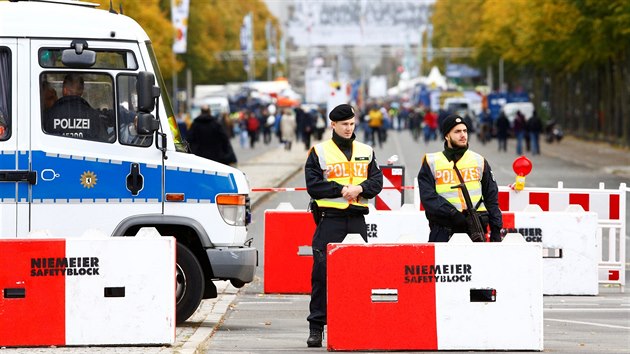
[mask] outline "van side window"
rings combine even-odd
[[[118,121],[119,143],[126,145],[131,145],[145,147],[151,146],[153,141],[153,135],[145,136],[138,135],[136,129],[137,119],[137,101],[138,99],[136,87],[137,77],[133,75],[119,75],[117,78],[117,84],[118,100],[117,105]]]
[[[8,140],[11,135],[11,52],[6,48],[0,47],[0,141]]]
[[[110,75],[82,72],[65,72],[43,72],[40,77],[40,93],[43,131],[47,134],[62,136],[72,138],[112,143],[116,138],[115,126],[113,81]]]

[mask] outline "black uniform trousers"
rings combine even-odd
[[[352,214],[345,216],[323,216],[320,222],[317,226],[313,239],[313,265],[311,277],[311,290],[310,313],[307,318],[310,328],[322,329],[327,321],[327,278],[326,249],[328,243],[341,243],[347,234],[354,233],[360,234],[366,243],[367,241],[367,229],[364,216],[360,214]]]

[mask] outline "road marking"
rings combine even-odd
[[[597,323],[589,322],[576,321],[557,319],[550,319],[546,318],[545,321],[551,321],[568,323],[579,324],[589,325],[594,326],[610,328],[630,330],[630,327],[623,326],[611,325]]]

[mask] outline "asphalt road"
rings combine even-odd
[[[206,343],[205,353],[267,353],[287,352],[292,353],[325,351],[325,343],[323,348],[307,348],[305,342],[308,332],[308,295],[285,295],[263,294],[264,253],[263,220],[264,210],[274,208],[281,202],[290,202],[297,209],[305,209],[309,199],[305,192],[282,192],[274,195],[259,204],[255,209],[251,232],[255,235],[254,246],[260,250],[259,258],[260,262],[255,281],[241,289],[217,330]],[[556,353],[627,353],[630,346],[630,295],[620,292],[618,287],[600,286],[600,294],[596,296],[544,296],[544,351]],[[559,180],[568,188],[598,188],[600,182],[605,183],[606,188],[618,188],[620,183],[627,183],[628,179],[575,163],[544,155],[531,157],[534,167],[533,171],[527,178],[527,187],[557,187]],[[433,141],[428,144],[413,142],[408,132],[390,132],[390,137],[382,149],[376,148],[377,159],[383,162],[391,155],[399,155],[399,164],[406,166],[405,176],[406,184],[410,184],[417,173],[424,153],[441,150],[441,142]],[[511,153],[498,153],[494,141],[483,146],[473,138],[471,148],[482,154],[489,160],[499,185],[507,185],[513,182],[515,175],[511,168],[515,155],[512,140]],[[304,187],[303,175],[299,173],[287,182],[287,187]],[[626,264],[626,287],[630,272]],[[413,200],[409,190],[405,197],[409,201]],[[543,144],[542,149],[553,149],[551,145]],[[360,131],[358,139],[364,139]]]

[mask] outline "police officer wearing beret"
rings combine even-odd
[[[310,333],[307,342],[308,347],[321,347],[324,326],[327,320],[326,253],[327,243],[340,243],[349,233],[358,233],[367,243],[367,230],[364,217],[368,212],[367,199],[373,198],[382,190],[383,178],[371,146],[355,141],[355,111],[349,104],[341,104],[333,109],[329,115],[333,130],[331,139],[314,146],[309,152],[305,167],[305,175],[307,191],[313,200],[312,206],[317,224],[312,243],[313,257],[313,265],[311,278],[312,288],[308,320]]]
[[[469,233],[466,217],[467,207],[461,189],[456,187],[461,183],[465,183],[473,205],[479,213],[484,231],[490,225],[490,242],[501,242],[502,216],[498,204],[498,188],[489,164],[484,157],[470,150],[468,144],[468,123],[461,117],[457,115],[450,115],[443,120],[441,130],[445,140],[443,152],[429,153],[424,156],[418,176],[420,198],[429,222],[430,229],[429,242],[447,242],[454,233]],[[462,181],[453,166],[460,172]]]

